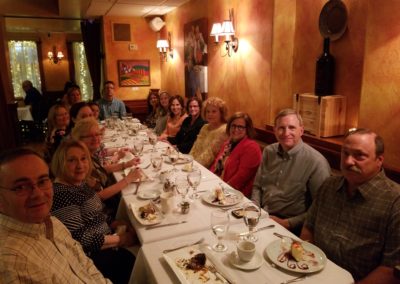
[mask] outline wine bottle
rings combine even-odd
[[[330,54],[329,49],[330,38],[325,38],[324,41],[323,53],[318,59],[316,63],[316,67],[315,90],[315,94],[319,96],[333,95],[334,84],[334,80],[335,62],[334,57]]]

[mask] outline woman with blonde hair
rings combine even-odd
[[[206,100],[203,105],[203,117],[208,123],[203,126],[189,154],[192,155],[195,160],[204,166],[208,168],[211,166],[224,141],[226,140],[227,136],[225,132],[226,128],[226,123],[227,107],[225,101],[217,97],[211,97]]]
[[[62,104],[54,104],[50,109],[48,113],[47,121],[48,125],[48,133],[47,142],[52,143],[50,144],[54,143],[54,141],[57,131],[59,136],[63,136],[65,135],[67,130],[70,123],[70,119],[69,112],[66,106]]]
[[[54,195],[51,213],[61,221],[68,229],[71,233],[74,239],[80,242],[86,254],[91,258],[98,269],[102,272],[104,276],[111,279],[113,283],[127,283],[134,263],[134,256],[125,248],[133,245],[136,239],[136,234],[129,224],[124,224],[129,227],[128,231],[113,234],[115,229],[122,223],[111,220],[103,210],[103,203],[97,194],[87,185],[86,180],[90,173],[92,168],[92,164],[89,151],[84,143],[71,139],[62,142],[55,153],[51,163],[51,168],[52,172],[56,178],[53,185]],[[117,251],[112,248],[119,248]]]

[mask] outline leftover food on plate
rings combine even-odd
[[[215,203],[224,204],[225,200],[225,195],[222,188],[218,187],[214,190],[214,195],[215,197],[213,201],[211,202]]]
[[[158,211],[152,203],[147,203],[149,204],[139,207],[140,216],[142,219],[149,220],[155,220],[157,217],[157,213]]]
[[[131,203],[130,206],[132,210],[134,216],[139,223],[143,225],[152,225],[160,223],[164,218],[164,216],[160,210],[152,201],[148,202],[142,202],[144,201],[136,203]]]
[[[193,167],[192,163],[187,163],[189,164],[185,164],[182,168],[182,171],[188,172],[192,172],[193,171]]]
[[[239,203],[243,198],[243,194],[240,192],[233,189],[223,189],[222,187],[218,186],[213,190],[204,194],[202,198],[207,203],[212,205],[221,207],[234,205]]]

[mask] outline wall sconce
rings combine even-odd
[[[221,36],[225,36],[225,40],[224,40],[226,47],[226,54],[222,56],[224,56],[228,55],[230,57],[232,53],[232,49],[236,53],[238,49],[238,39],[239,38],[235,37],[234,22],[233,9],[229,9],[229,20],[226,20],[221,23],[214,23],[212,27],[212,29],[210,35],[215,37],[215,44],[219,44],[219,37]]]
[[[53,51],[49,51],[47,55],[48,55],[49,60],[55,64],[57,64],[61,62],[61,61],[64,57],[63,53],[60,51],[56,52],[56,48],[57,47],[53,46]]]
[[[171,34],[172,33],[168,32],[168,40],[162,39],[157,40],[157,48],[159,49],[161,61],[168,61],[168,56],[166,55],[169,55],[172,60],[173,56],[173,50],[171,46]]]

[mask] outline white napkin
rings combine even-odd
[[[207,258],[212,262],[216,269],[224,278],[230,282],[230,283],[234,284],[238,283],[233,279],[232,280],[232,275],[230,275],[229,271],[221,261],[214,253],[211,248],[208,244],[201,244],[199,247],[202,252],[205,253]]]

